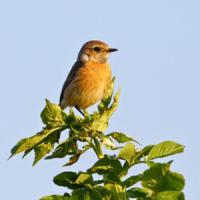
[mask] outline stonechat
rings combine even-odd
[[[109,54],[118,50],[114,48],[110,48],[106,43],[96,40],[91,40],[83,45],[79,52],[77,60],[70,71],[64,84],[61,92],[59,105],[63,109],[69,106],[70,107],[74,106],[78,110],[83,114],[81,110],[85,110],[85,109],[101,100],[109,87],[110,87],[112,75],[110,66],[107,61],[108,61]]]

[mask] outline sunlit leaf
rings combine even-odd
[[[113,98],[113,101],[111,105],[101,113],[95,113],[92,115],[92,119],[93,119],[90,123],[89,125],[92,130],[95,130],[99,132],[103,132],[107,129],[108,125],[108,121],[113,113],[116,109],[118,105],[120,93],[120,91],[119,90]]]
[[[185,200],[184,194],[182,192],[176,191],[163,191],[165,192],[161,192],[156,195],[155,200]]]
[[[108,183],[110,184],[106,184],[104,187],[109,190],[111,191],[112,197],[111,199],[114,200],[124,200],[128,199],[126,197],[126,188],[119,184],[115,183],[111,184],[113,183]]]
[[[64,118],[65,114],[62,110],[59,105],[52,103],[47,99],[46,100],[46,105],[44,109],[41,113],[41,118],[43,122],[43,123],[47,125],[47,127],[51,128],[53,127],[64,126],[65,124],[65,120]]]
[[[88,183],[91,183],[93,180],[92,176],[90,175],[92,174],[86,173],[80,173],[78,177],[75,182],[75,183],[80,185]]]
[[[118,155],[118,157],[125,160],[130,164],[131,164],[135,156],[135,145],[132,143],[130,142],[126,144],[120,151]]]
[[[117,173],[119,173],[120,172],[122,168],[121,164],[118,159],[112,158],[110,156],[106,155],[105,154],[104,158],[101,159],[96,162],[93,166],[93,167],[88,170],[91,173],[97,173],[101,175],[104,174],[108,173],[113,170]]]
[[[29,138],[26,138],[19,141],[11,150],[11,155],[14,155],[20,153],[24,151],[26,151],[32,148],[46,138],[51,134],[58,133],[58,132],[60,129],[59,127],[55,127],[55,128],[48,129],[44,129],[44,130]]]
[[[34,165],[48,153],[50,152],[52,148],[52,144],[49,142],[47,143],[43,143],[39,145],[34,148],[35,154],[35,158],[33,164]]]
[[[119,132],[113,132],[107,135],[107,136],[111,137],[117,141],[119,143],[123,143],[131,141],[133,141],[137,143],[139,143],[137,141],[123,133]]]
[[[113,77],[110,87],[105,93],[103,98],[99,105],[98,104],[98,109],[100,113],[101,113],[106,110],[111,102],[113,93],[114,86],[114,82],[115,78]]]
[[[42,143],[36,146],[35,145],[34,152],[35,152],[35,156],[33,164],[34,165],[51,151],[54,146],[54,145],[58,140],[58,139],[60,136],[60,134],[54,134],[56,135],[51,135]]]
[[[154,146],[150,151],[148,157],[149,160],[153,159],[167,156],[183,152],[184,148],[184,146],[180,144],[176,143],[172,141],[165,141],[160,143],[156,145],[154,145]]]

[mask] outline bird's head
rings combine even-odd
[[[111,52],[117,51],[117,49],[113,48],[111,48],[105,43],[101,41],[95,40],[91,40],[83,45],[78,55],[78,60],[84,62],[92,61],[98,63],[107,63],[107,61],[108,57]]]

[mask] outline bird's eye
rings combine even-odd
[[[94,49],[93,47],[94,51],[99,52],[101,51],[101,48],[99,47],[94,47]]]

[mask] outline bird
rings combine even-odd
[[[108,63],[108,58],[111,53],[116,51],[119,49],[112,48],[104,42],[99,40],[92,40],[85,43],[80,50],[76,61],[72,67],[63,85],[60,96],[59,105],[63,111],[66,107],[75,107],[84,117],[84,111],[89,107],[102,100],[104,95],[109,88],[111,84],[112,78],[112,74],[110,66]]]

